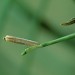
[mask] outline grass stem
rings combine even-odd
[[[41,48],[51,45],[64,41],[74,38],[75,38],[75,33],[68,35],[54,40],[46,42],[47,43],[43,43],[38,45],[32,46],[28,48],[27,47],[23,53],[20,54],[23,55],[24,55],[30,52],[34,49],[39,48]]]

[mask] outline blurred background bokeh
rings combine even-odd
[[[72,33],[75,33],[75,24],[70,26],[65,27],[60,25],[62,23],[66,21],[70,20],[70,19],[75,17],[75,0],[0,0],[0,75],[75,75],[75,39],[73,39],[53,45],[43,48],[38,49],[30,53],[25,56],[20,56],[21,52],[23,52],[26,47],[26,46],[15,44],[3,41],[3,37],[6,35],[11,35],[28,39],[36,41],[40,43],[41,43],[55,39]]]

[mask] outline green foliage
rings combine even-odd
[[[74,17],[75,17],[75,1],[73,0],[0,0],[0,44],[0,75],[75,75],[75,70],[74,72],[75,66],[75,39],[74,39],[56,44],[48,47],[42,48],[40,48],[35,51],[31,52],[27,55],[23,57],[19,54],[26,48],[28,47],[20,45],[5,42],[4,40],[3,42],[3,36],[8,35],[6,34],[11,35],[19,37],[21,37],[39,42],[40,43],[48,41],[64,36],[75,32],[75,25],[73,25],[66,27],[60,26],[60,24]]]

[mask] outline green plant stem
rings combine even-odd
[[[43,43],[38,45],[32,46],[28,48],[24,49],[26,50],[20,55],[24,55],[32,51],[33,49],[45,47],[51,45],[64,41],[71,39],[75,37],[75,33],[68,35],[54,40],[46,42],[47,43]]]

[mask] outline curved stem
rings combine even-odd
[[[75,38],[75,33],[68,35],[54,40],[46,42],[47,43],[43,43],[38,45],[32,46],[28,48],[24,49],[26,50],[20,55],[24,55],[32,51],[33,49],[45,47],[51,45],[64,41],[74,38]]]

